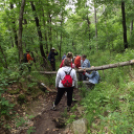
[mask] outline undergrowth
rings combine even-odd
[[[108,69],[103,71],[99,71],[100,77],[101,75],[101,79],[100,83],[96,85],[94,89],[90,92],[85,89],[85,91],[84,92],[82,88],[82,95],[84,95],[84,97],[82,101],[82,105],[86,108],[84,117],[88,120],[90,128],[90,133],[96,133],[101,134],[105,133],[116,134],[130,134],[134,133],[134,75],[133,66],[127,66],[125,67],[121,67],[112,69]],[[126,50],[126,52],[118,54],[113,53],[112,55],[108,55],[108,51],[104,52],[100,51],[96,52],[96,54],[92,55],[90,55],[90,59],[91,65],[99,66],[105,64],[110,64],[127,61],[133,59],[134,57],[134,50]]]

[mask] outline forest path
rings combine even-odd
[[[56,123],[52,120],[58,120],[58,118],[63,118],[63,113],[64,115],[65,111],[67,104],[66,105],[67,101],[65,95],[62,97],[62,99],[59,104],[58,107],[57,111],[53,111],[51,110],[52,104],[54,101],[56,97],[56,93],[48,93],[48,94],[45,99],[45,106],[44,104],[45,110],[41,112],[43,113],[41,115],[37,116],[33,119],[34,123],[35,130],[36,132],[31,133],[34,134],[64,134],[65,128],[58,128],[56,127]],[[72,106],[76,105],[74,104],[79,104],[80,100],[81,100],[80,91],[78,89],[74,89],[73,95],[74,94],[73,98],[76,100],[72,102]],[[73,114],[77,115],[77,119],[80,115],[81,114],[77,111],[79,110],[75,110],[75,112],[74,113],[68,112],[67,111],[67,115],[69,115]],[[70,133],[65,133],[68,134],[72,134]]]

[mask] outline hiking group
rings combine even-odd
[[[70,52],[69,51],[65,57],[65,53],[62,58],[62,61],[59,67],[60,67],[56,75],[55,84],[55,86],[58,92],[55,100],[51,109],[54,110],[58,109],[56,108],[60,101],[62,97],[65,93],[66,91],[67,99],[67,111],[70,111],[70,107],[72,102],[72,98],[73,90],[76,88],[78,88],[77,81],[77,76],[75,68],[77,69],[81,69],[85,70],[81,73],[78,73],[78,79],[79,81],[83,81],[83,83],[85,83],[89,86],[86,88],[94,89],[92,88],[96,85],[95,84],[99,83],[99,75],[98,71],[86,71],[85,68],[90,68],[90,61],[88,60],[86,55],[79,56],[79,55],[73,58],[73,54]]]
[[[55,82],[55,86],[58,92],[57,91],[57,95],[52,107],[52,110],[56,110],[56,108],[65,92],[66,92],[67,100],[67,109],[69,112],[72,101],[73,90],[76,88],[78,88],[77,81],[79,80],[79,81],[83,81],[87,87],[85,88],[89,89],[90,88],[92,90],[94,88],[95,84],[99,83],[99,79],[100,79],[98,71],[86,71],[85,67],[86,68],[94,67],[92,66],[91,65],[89,60],[88,60],[86,55],[81,55],[83,56],[78,55],[74,57],[73,58],[73,54],[70,52],[68,52],[66,56],[66,54],[63,55],[61,65],[60,63],[59,69],[57,72]],[[56,48],[52,48],[49,54],[48,55],[48,60],[49,60],[53,71],[57,70],[56,69],[55,64],[55,56],[59,54],[58,53],[55,49]],[[33,58],[32,58],[29,52],[31,51],[27,50],[26,52],[28,53],[24,54],[24,61],[25,63],[29,63],[27,67],[28,67],[29,71],[31,70],[31,65],[30,61],[35,59]],[[77,74],[75,69],[83,69],[83,72],[79,72],[78,75]],[[77,79],[77,75],[78,76],[78,80]]]

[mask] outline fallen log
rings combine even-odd
[[[51,89],[48,87],[43,83],[37,83],[41,86],[44,87],[43,92],[44,90],[44,89],[50,92],[58,92],[54,89]]]
[[[56,71],[38,71],[42,74],[56,74],[58,72]]]
[[[126,66],[134,64],[134,60],[129,60],[131,61],[122,62],[114,64],[110,64],[96,67],[89,68],[85,68],[86,71],[92,71],[99,70],[103,70],[113,68]],[[83,72],[84,69],[78,69],[77,72]]]
[[[121,67],[125,66],[132,65],[134,64],[134,60],[130,60],[130,61],[115,63],[117,64],[110,64],[96,67],[89,68],[85,68],[86,71],[90,71],[99,70],[103,70],[112,68]],[[48,71],[50,72],[46,71],[40,71],[40,73],[45,74],[55,74],[58,72],[54,71]],[[84,69],[78,69],[75,71],[79,72],[83,72]]]

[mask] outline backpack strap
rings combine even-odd
[[[67,73],[69,76],[72,70],[72,67],[68,74],[67,72],[65,71],[64,71],[66,75],[67,75]]]
[[[69,73],[69,76],[72,70],[72,67]]]
[[[68,74],[66,73],[68,72],[64,71],[66,75]]]

